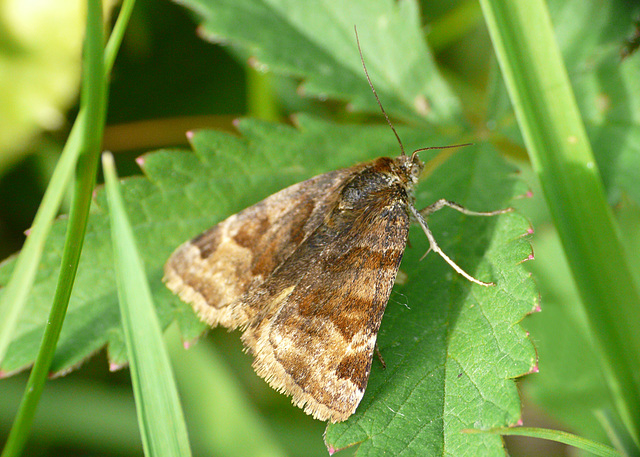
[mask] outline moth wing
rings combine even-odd
[[[316,229],[335,202],[346,179],[361,166],[356,166],[323,174],[281,190],[256,204],[230,217],[177,248],[165,264],[163,279],[168,287],[184,301],[191,304],[202,320],[213,326],[221,325],[231,328],[245,325],[242,314],[234,313],[232,304],[239,304],[237,299],[251,289],[259,285],[285,260],[289,257],[306,237]]]
[[[368,381],[377,334],[385,307],[390,295],[406,244],[409,226],[406,200],[378,198],[375,206],[363,211],[345,212],[352,221],[336,221],[337,217],[328,217],[263,284],[245,296],[242,311],[250,314],[244,317],[250,323],[241,339],[255,356],[254,368],[274,389],[292,395],[292,402],[319,420],[343,421],[354,412],[363,395]]]

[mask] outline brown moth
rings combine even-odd
[[[415,209],[413,192],[424,165],[417,155],[422,148],[407,156],[397,133],[381,104],[364,66],[366,76],[383,113],[400,144],[401,155],[394,159],[386,157],[320,175],[291,186],[232,216],[177,248],[166,263],[164,280],[168,288],[193,307],[201,319],[213,327],[221,325],[230,329],[241,328],[244,346],[255,357],[253,367],[273,388],[292,397],[292,402],[317,419],[340,423],[353,414],[363,396],[368,381],[378,331],[406,245],[410,222],[417,221],[428,238],[431,249],[442,256],[458,273],[477,284],[490,285],[471,277],[440,250],[426,222],[427,216],[447,205],[467,215],[493,215],[509,211],[473,212],[443,198],[422,210]]]

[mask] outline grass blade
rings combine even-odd
[[[487,433],[516,436],[521,436],[544,439],[569,445],[588,452],[600,457],[621,457],[621,454],[613,448],[566,432],[541,428],[525,427],[515,427],[511,428],[499,428],[485,431],[473,430],[467,430],[467,432],[474,433]]]
[[[191,456],[186,426],[173,374],[164,342],[142,262],[137,250],[132,229],[126,215],[111,154],[106,153],[102,156],[109,210],[120,311],[130,364],[130,368],[138,419],[145,455],[150,456]]]

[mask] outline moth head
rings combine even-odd
[[[420,160],[417,151],[408,156],[406,155],[400,155],[396,160],[396,162],[399,166],[401,173],[406,180],[407,183],[413,184],[417,184],[420,175],[424,167],[424,163]]]

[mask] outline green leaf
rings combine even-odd
[[[617,212],[628,203],[625,194],[638,203],[640,196],[640,93],[637,76],[640,72],[640,53],[621,61],[620,49],[634,28],[633,21],[640,9],[637,4],[621,1],[606,2],[573,0],[552,0],[548,3],[555,34],[607,194],[608,201],[618,203]],[[543,299],[543,311],[525,322],[525,326],[536,338],[540,362],[540,373],[527,379],[524,388],[536,403],[573,430],[593,439],[606,440],[603,425],[596,413],[603,410],[614,411],[603,377],[602,367],[598,363],[597,345],[588,327],[582,304],[555,232],[549,225],[549,214],[542,213],[536,216],[535,212],[548,211],[542,201],[534,208],[527,201],[523,212],[530,215],[537,232],[533,242],[537,260],[528,265],[539,283]],[[493,107],[495,122],[503,126],[507,123],[509,109],[504,103],[505,89],[500,80]],[[638,243],[626,248],[627,258],[636,264],[636,279],[638,275],[637,257]],[[638,230],[637,215],[634,222],[620,225],[624,231],[637,238]],[[629,321],[629,317],[620,306],[608,305],[620,321]],[[608,254],[597,260],[595,268],[598,272],[608,263],[617,262]],[[608,283],[610,289],[619,288],[618,281]],[[542,198],[542,192],[534,188],[534,195]],[[515,124],[512,118],[513,129],[509,135],[514,139]]]
[[[481,279],[497,281],[498,286],[489,288],[473,285],[456,275],[440,258],[432,254],[420,263],[427,246],[423,235],[415,229],[402,267],[408,281],[393,293],[380,333],[380,347],[389,367],[382,371],[375,361],[369,388],[353,420],[330,428],[326,438],[335,449],[365,440],[364,448],[396,449],[395,443],[410,442],[423,448],[445,445],[459,455],[470,454],[479,439],[494,453],[503,453],[500,439],[470,437],[457,433],[461,428],[509,425],[518,421],[520,401],[512,378],[530,371],[535,361],[534,349],[517,323],[534,308],[537,297],[532,282],[518,264],[531,253],[524,234],[529,227],[522,217],[513,213],[494,218],[469,218],[450,210],[433,215],[430,224],[443,249],[465,269]],[[196,154],[180,151],[159,151],[141,159],[147,178],[125,179],[121,191],[146,268],[162,327],[177,318],[186,339],[195,338],[203,329],[189,308],[168,292],[160,280],[163,264],[176,246],[227,216],[283,187],[318,173],[381,155],[394,155],[399,148],[388,127],[341,126],[300,115],[297,128],[251,120],[240,122],[241,138],[206,130],[190,137]],[[114,367],[126,361],[119,322],[103,194],[99,191],[90,223],[78,278],[54,363],[56,372],[76,365],[106,343]],[[418,205],[425,206],[440,197],[453,199],[473,209],[488,210],[508,206],[511,197],[523,193],[522,185],[509,176],[514,171],[486,146],[466,148],[452,157],[417,188]],[[6,373],[29,365],[45,320],[44,311],[58,262],[56,250],[60,234],[53,235],[26,316],[22,321],[2,368]],[[431,130],[398,129],[409,150],[424,145],[455,143],[453,138],[436,137]],[[11,262],[0,267],[0,279],[5,278]],[[59,220],[54,231],[59,233],[65,222]],[[393,437],[388,443],[378,442],[382,436]]]
[[[286,186],[324,171],[350,165],[360,160],[396,152],[397,144],[387,127],[343,127],[300,116],[301,132],[286,126],[247,120],[238,125],[245,138],[241,139],[220,132],[206,131],[195,134],[191,139],[196,155],[179,150],[161,151],[145,156],[139,160],[149,178],[128,178],[122,194],[150,276],[152,292],[156,295],[161,324],[166,325],[174,318],[178,319],[186,339],[195,338],[205,328],[194,316],[189,306],[176,303],[172,295],[160,281],[164,262],[179,244],[226,217]],[[127,361],[120,329],[113,270],[107,267],[112,261],[105,202],[102,192],[98,191],[88,226],[87,235],[76,282],[52,370],[57,372],[78,364],[88,355],[108,344],[112,363],[116,366]],[[61,219],[54,224],[26,311],[22,316],[6,357],[0,366],[0,371],[9,372],[23,369],[32,362],[42,331],[58,272],[61,250],[60,242],[64,237],[67,220]],[[403,132],[408,149],[424,144],[435,144],[436,140],[431,132]],[[15,261],[13,257],[0,267],[0,284],[5,284]],[[448,142],[439,138],[439,144]]]
[[[324,99],[328,97],[350,102],[355,109],[378,113],[378,108],[366,82],[356,44],[354,26],[358,28],[363,55],[372,80],[387,111],[402,118],[422,123],[426,120],[457,127],[453,122],[459,122],[460,107],[457,99],[441,76],[426,45],[420,23],[419,9],[416,0],[395,1],[391,0],[363,0],[320,2],[304,2],[252,0],[183,0],[182,3],[196,11],[203,22],[203,34],[210,40],[221,43],[230,42],[258,61],[253,64],[259,69],[304,79],[303,91],[307,94]]]
[[[441,258],[433,254],[420,261],[428,245],[419,230],[413,230],[403,265],[401,279],[390,300],[378,341],[388,367],[384,371],[375,360],[369,386],[359,410],[349,421],[329,427],[326,438],[332,450],[361,442],[360,455],[379,451],[395,455],[436,452],[454,455],[476,455],[480,446],[486,455],[505,455],[500,439],[460,434],[463,428],[513,425],[520,419],[520,403],[513,378],[533,370],[536,352],[517,323],[536,307],[537,297],[531,280],[519,264],[530,256],[526,221],[515,213],[493,218],[471,218],[447,209],[433,216],[429,222],[442,248],[467,271],[482,280],[495,280],[497,287],[485,288],[472,284],[455,274]],[[216,132],[200,132],[190,137],[195,154],[177,150],[152,153],[139,160],[147,176],[124,180],[123,197],[145,265],[162,327],[177,319],[185,339],[196,338],[204,329],[189,307],[170,294],[161,282],[163,264],[176,246],[229,215],[282,188],[313,175],[383,155],[397,156],[398,146],[388,127],[341,126],[306,116],[297,117],[298,128],[249,120],[239,123],[240,138]],[[349,102],[359,110],[377,110],[360,65],[352,26],[357,24],[365,59],[373,81],[388,112],[429,126],[420,130],[397,127],[407,149],[459,143],[463,128],[458,125],[460,107],[438,74],[422,37],[415,1],[335,2],[333,11],[327,6],[249,2],[188,3],[206,17],[205,31],[235,45],[274,71],[303,78],[306,92],[321,97],[331,96]],[[126,352],[118,315],[104,198],[98,191],[78,278],[54,363],[54,371],[69,369],[106,344],[113,367],[126,363]],[[417,189],[417,205],[425,206],[440,198],[452,199],[474,210],[492,210],[509,206],[512,198],[525,193],[521,184],[511,176],[514,171],[481,139],[476,146],[459,151],[432,173]],[[56,223],[27,312],[0,368],[4,373],[24,368],[31,362],[37,338],[45,324],[44,317],[59,260],[57,246],[66,222]],[[0,285],[13,265],[11,260],[0,267]],[[437,154],[426,151],[420,154],[425,161]]]
[[[536,261],[527,264],[544,294],[543,311],[528,318],[523,324],[530,333],[537,336],[536,347],[539,357],[539,374],[529,378],[523,384],[524,394],[582,436],[603,442],[607,440],[600,412],[607,411],[612,414],[615,409],[607,390],[607,386],[597,359],[596,344],[590,331],[580,298],[555,231],[541,220],[534,220],[534,225],[538,227],[534,242]],[[627,252],[638,252],[640,248],[638,229],[640,221],[640,211],[638,207],[628,202],[618,209],[618,221],[627,242]],[[640,259],[633,257],[636,276],[640,274]],[[626,319],[623,314],[619,311],[619,319]]]

